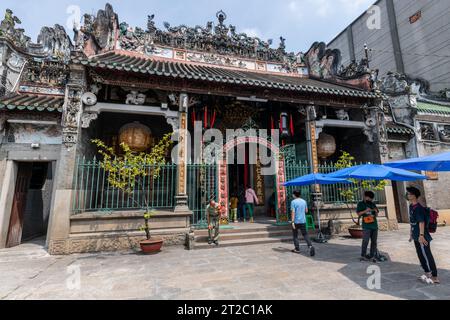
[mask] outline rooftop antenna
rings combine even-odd
[[[369,64],[372,57],[372,49],[369,49],[367,44],[365,42],[364,47],[365,55],[367,63],[367,68],[370,68]]]

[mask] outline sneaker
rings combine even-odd
[[[425,274],[423,275],[418,278],[420,282],[421,281],[425,283],[428,283],[428,281],[431,277],[431,275],[429,274]]]
[[[217,246],[219,246],[219,242],[217,241],[216,241],[213,243]]]
[[[313,257],[315,256],[315,249],[316,248],[312,247],[310,249],[310,256]]]
[[[210,239],[208,242],[209,246],[210,245],[213,243]]]
[[[360,259],[361,262],[368,262],[369,261],[367,257],[365,256],[361,256]]]
[[[297,254],[300,254],[300,250],[295,249],[290,252]]]

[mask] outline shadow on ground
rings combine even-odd
[[[326,244],[315,244],[316,250],[316,255],[313,259],[308,255],[308,250],[303,245],[301,255],[306,258],[329,263],[335,263],[344,265],[339,272],[362,288],[369,291],[388,295],[402,299],[416,300],[433,299],[450,299],[450,271],[445,269],[439,269],[439,277],[442,285],[427,285],[417,279],[423,273],[418,262],[414,264],[392,261],[387,252],[380,252],[389,258],[389,261],[376,263],[362,262],[359,259],[359,247],[352,245],[347,245],[328,243]],[[367,282],[374,283],[368,279],[375,274],[370,266],[379,266],[381,274],[381,289],[370,289]],[[273,251],[283,254],[293,254],[290,249],[280,247],[278,248],[273,248]],[[411,251],[415,253],[415,249],[411,247]]]

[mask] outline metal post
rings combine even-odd
[[[322,232],[321,225],[320,212],[320,208],[322,201],[322,194],[320,193],[313,193],[314,204],[316,208],[317,212],[318,228],[318,234],[314,241],[318,243],[327,243],[328,241]]]

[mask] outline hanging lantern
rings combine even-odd
[[[128,145],[132,151],[137,152],[143,152],[147,150],[151,147],[153,143],[153,139],[151,130],[146,126],[138,122],[134,122],[126,125],[121,128],[119,132],[119,142]]]
[[[280,128],[281,138],[284,139],[289,137],[288,120],[288,114],[284,112],[280,114]]]
[[[323,133],[319,134],[319,139],[317,145],[317,153],[319,158],[323,160],[324,160],[335,154],[336,150],[336,141],[334,137],[330,135]]]

